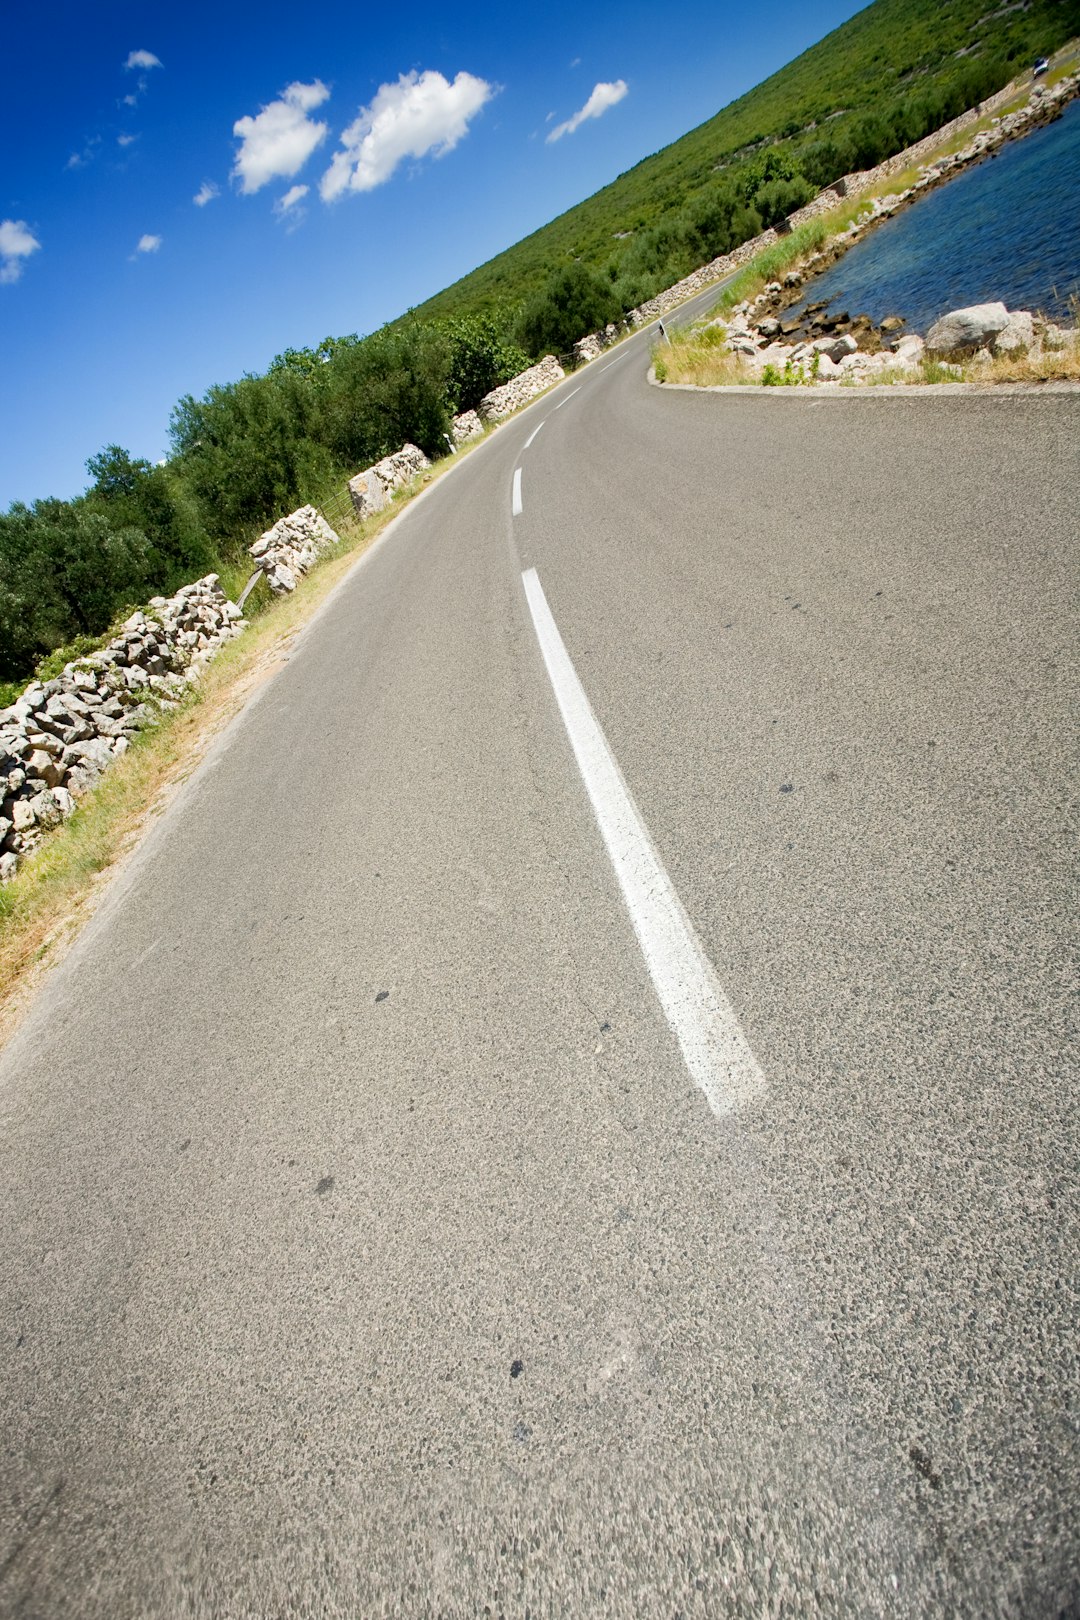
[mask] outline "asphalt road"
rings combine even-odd
[[[698,396],[649,388],[639,338],[510,422],[414,505],[347,579],[150,836],[0,1062],[0,1614],[19,1617],[538,1616],[1066,1616],[1080,1613],[1076,957],[1076,550],[1080,396]],[[598,733],[571,744],[522,580],[532,568]],[[704,987],[664,1001],[660,973],[696,962]],[[641,891],[622,888],[612,854],[623,835]],[[649,945],[654,902],[680,937]],[[691,1062],[699,1014],[720,1043]]]

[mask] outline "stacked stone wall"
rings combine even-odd
[[[478,409],[480,417],[486,422],[496,422],[502,420],[563,379],[566,374],[558,360],[552,355],[548,355],[503,385],[489,392],[480,402]]]
[[[219,648],[238,634],[244,623],[240,610],[227,599],[216,574],[211,574],[166,598],[154,597],[145,611],[135,612],[105,648],[67,665],[54,680],[31,682],[12,706],[0,712],[0,883],[13,878],[20,858],[37,844],[44,833],[74,813],[77,799],[94,786],[107,767],[126,751],[136,730],[155,719],[161,707],[173,704]]]

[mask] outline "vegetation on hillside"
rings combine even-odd
[[[1006,84],[1041,53],[1049,53],[1080,32],[1080,0],[1024,0],[1023,6],[991,0],[877,0],[786,66],[691,132],[420,306],[415,313],[424,318],[484,310],[513,312],[565,264],[579,262],[609,279],[623,308],[629,308],[782,217],[839,176],[874,165],[929,133]]]
[[[989,0],[879,0],[714,118],[408,315],[368,337],[327,338],[315,348],[282,352],[265,371],[181,400],[172,415],[170,459],[158,468],[110,445],[87,463],[92,485],[75,501],[41,500],[0,513],[0,682],[23,682],[46,657],[61,661],[65,647],[84,650],[133,605],[214,568],[238,570],[254,534],[303,501],[320,502],[356,470],[411,440],[431,455],[443,452],[449,419],[545,352],[568,353],[577,338],[605,324],[702,264],[779,221],[844,172],[874,165],[999,88],[1037,53],[1052,50],[1080,30],[1080,0],[1026,0],[1023,9]]]

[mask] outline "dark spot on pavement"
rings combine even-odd
[[[606,1021],[600,1024],[600,1033],[608,1033],[611,1029],[610,1023]]]
[[[789,782],[780,785],[779,791],[782,793],[791,793],[794,789],[794,784]]]
[[[326,1195],[333,1189],[335,1182],[334,1177],[330,1176],[324,1176],[317,1183],[315,1189],[317,1195],[322,1196]]]
[[[796,611],[801,609],[802,603],[795,603],[792,607],[792,611]]]
[[[186,1137],[179,1145],[179,1151],[183,1152],[187,1151],[191,1144],[191,1139]]]
[[[513,1432],[513,1437],[516,1442],[520,1443],[524,1443],[530,1438],[532,1431],[529,1426],[519,1421],[514,1427]]]
[[[388,999],[390,992],[387,990],[381,990],[376,994],[375,999],[376,1004]]]
[[[524,1372],[524,1364],[520,1359],[516,1359],[511,1363],[510,1374],[511,1380],[516,1379]]]
[[[630,1209],[626,1206],[620,1205],[616,1207],[615,1216],[615,1220],[617,1224],[624,1224],[632,1218]]]
[[[916,1444],[909,1448],[909,1458],[914,1465],[918,1473],[928,1482],[932,1489],[940,1490],[942,1482],[940,1474],[933,1471],[931,1456]]]

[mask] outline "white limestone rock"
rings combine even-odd
[[[922,360],[925,350],[925,344],[923,338],[917,334],[912,333],[905,335],[897,341],[893,352],[895,360],[901,365],[907,367],[917,366]]]
[[[1027,311],[1009,311],[1007,325],[997,334],[993,345],[995,353],[1016,355],[1027,353],[1035,346],[1036,336],[1033,315]]]
[[[1009,324],[1009,313],[1003,302],[998,301],[951,311],[934,323],[926,336],[926,347],[929,352],[945,358],[970,353],[992,342]]]
[[[844,334],[839,336],[827,336],[814,340],[812,348],[833,362],[838,364],[845,356],[856,352],[858,348],[857,340],[850,334]]]

